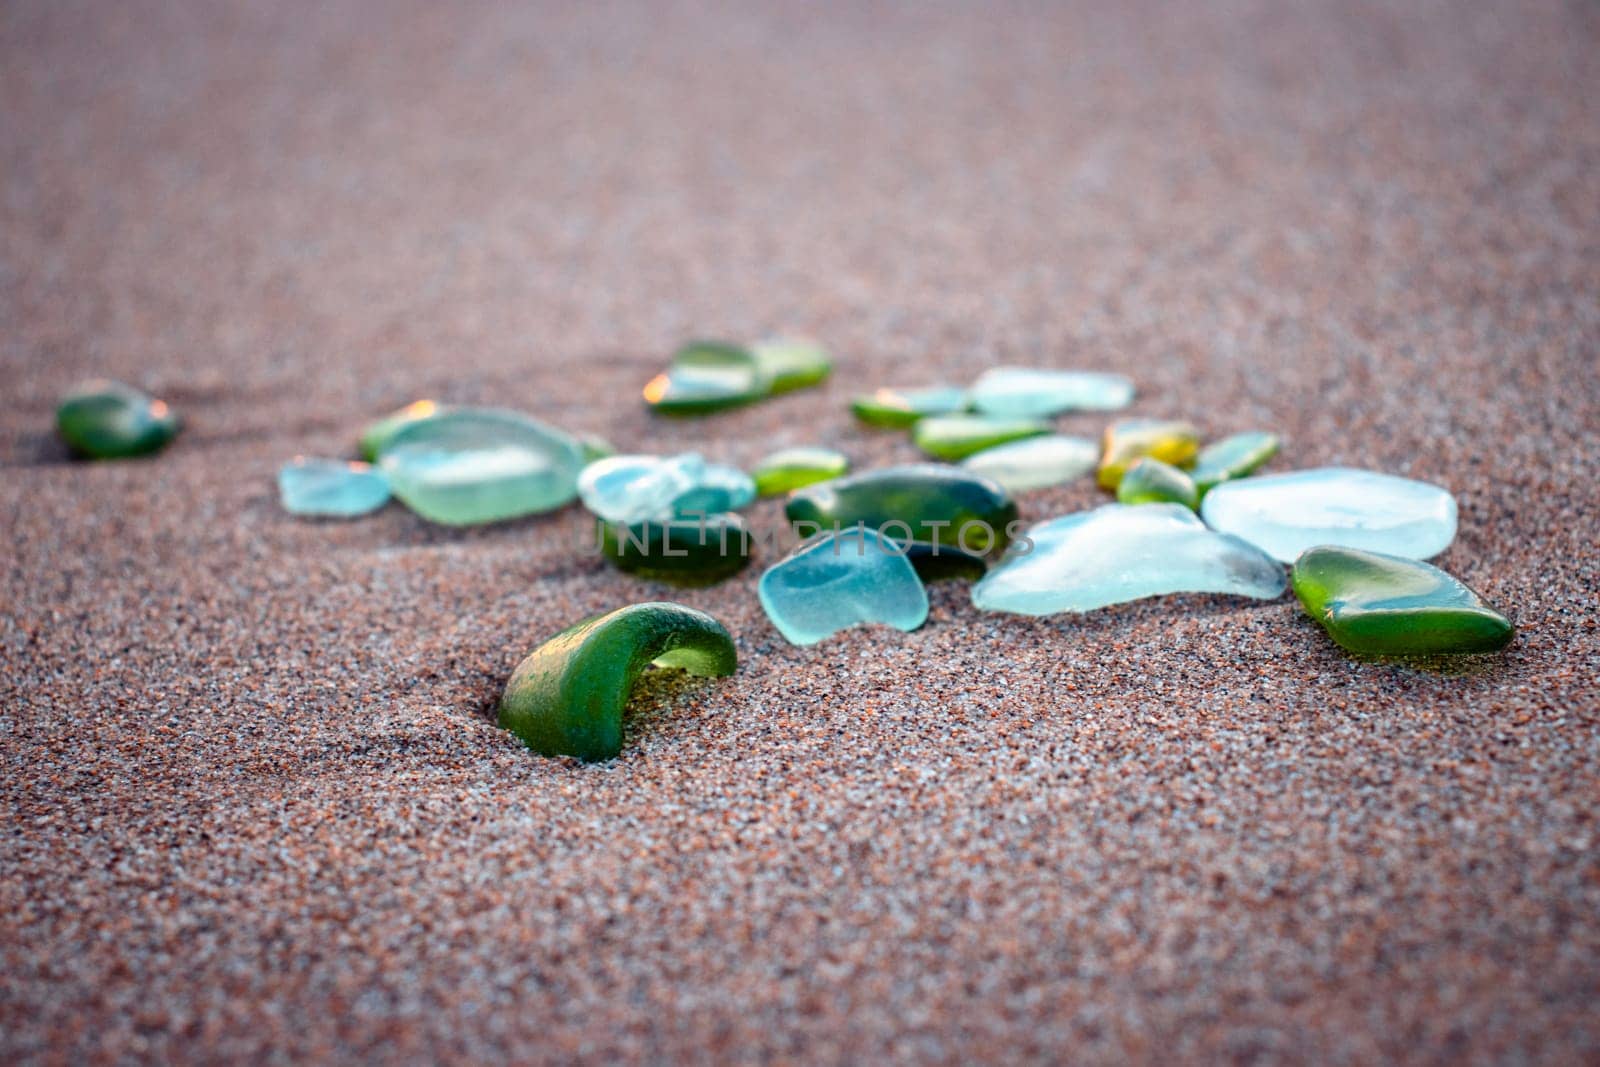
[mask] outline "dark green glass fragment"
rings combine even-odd
[[[993,481],[958,468],[935,464],[917,464],[867,471],[796,490],[787,503],[786,514],[800,536],[861,524],[898,540],[957,546],[973,554],[985,554],[1003,545],[1009,536],[1008,528],[1018,517],[1017,507],[1005,490]]]
[[[72,390],[58,406],[56,416],[59,435],[76,455],[93,459],[131,458],[159,451],[172,441],[180,429],[180,421],[167,404],[123,383],[104,380],[84,382]]]
[[[646,577],[682,584],[708,584],[736,573],[749,562],[752,538],[743,519],[734,513],[727,513],[696,517],[644,521],[628,524],[604,522],[600,524],[602,554],[620,569]]]

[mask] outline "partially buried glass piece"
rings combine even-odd
[[[712,514],[735,510],[751,503],[757,491],[752,478],[736,468],[707,462],[700,454],[691,452],[669,457],[634,455],[612,456],[585,466],[578,479],[578,491],[587,509],[608,522],[626,523],[671,518],[695,513]]]
[[[382,472],[363,462],[297,457],[279,470],[277,478],[281,504],[289,513],[305,516],[348,518],[368,514],[384,506],[392,496],[388,480]]]
[[[1419,559],[1433,557],[1451,544],[1457,528],[1457,504],[1450,492],[1430,483],[1364,470],[1345,468],[1321,468],[1224,482],[1205,495],[1200,514],[1213,529],[1238,535],[1288,564],[1307,549],[1321,545],[1337,545]]]
[[[957,546],[972,554],[984,554],[1004,543],[1018,514],[1016,505],[1001,486],[989,479],[956,467],[934,464],[919,464],[869,470],[797,490],[786,504],[786,515],[802,536],[863,524],[868,529],[881,530],[894,539]]]
[[[1199,495],[1194,482],[1186,472],[1151,457],[1142,457],[1132,464],[1119,482],[1117,489],[1117,500],[1124,504],[1174,503],[1194,511],[1199,505]]]
[[[752,473],[757,493],[761,496],[780,495],[805,486],[840,476],[848,472],[850,464],[848,457],[836,450],[819,447],[796,447],[775,452],[761,461]]]
[[[498,409],[458,408],[408,423],[395,432],[384,447],[380,465],[396,497],[422,517],[442,524],[465,525],[493,522],[552,510],[570,502],[577,496],[577,478],[584,465],[583,449],[574,437],[520,413]]]
[[[770,394],[770,383],[754,354],[748,348],[724,342],[707,340],[690,342],[675,353],[668,370],[650,381],[643,390],[645,402],[656,412],[668,415],[701,415],[749,404]]]
[[[1209,531],[1191,511],[1177,504],[1128,505],[1111,504],[1034,525],[1019,538],[1005,558],[972,588],[972,601],[979,609],[1033,615],[1088,611],[1119,603],[1174,593],[1220,593],[1267,600],[1281,595],[1286,584],[1282,566],[1243,540]]]
[[[869,395],[858,397],[852,402],[852,411],[858,420],[869,425],[886,428],[902,428],[911,426],[925,416],[957,413],[968,410],[969,400],[965,389],[942,385],[911,389],[881,388]]]
[[[1148,456],[1180,468],[1191,466],[1199,449],[1198,433],[1192,425],[1182,421],[1135,418],[1113,422],[1104,432],[1098,481],[1102,488],[1115,490],[1127,469],[1140,458]]]
[[[632,605],[589,620],[556,635],[525,658],[510,677],[499,706],[499,725],[517,735],[532,750],[548,756],[570,755],[585,761],[609,760],[620,753],[623,739],[622,714],[636,679],[649,666],[680,668],[693,675],[712,677],[733,674],[738,658],[729,632],[710,615],[678,604],[658,602]]]
[[[977,452],[961,461],[962,468],[992,479],[1011,492],[1020,492],[1059,485],[1077,479],[1095,468],[1099,454],[1098,445],[1086,438],[1050,434],[1019,440]]]
[[[167,404],[123,383],[106,380],[93,380],[78,385],[63,398],[56,411],[57,430],[61,438],[76,455],[92,459],[116,459],[147,455],[161,450],[173,440],[180,428],[180,421]]]
[[[926,591],[902,546],[872,530],[858,529],[836,534],[828,534],[807,543],[763,574],[758,587],[759,599],[769,618],[787,640],[796,645],[811,645],[855,624],[883,623],[908,632],[924,624],[929,609]]]
[[[968,414],[953,414],[927,417],[917,421],[912,430],[914,444],[929,455],[946,461],[957,461],[979,452],[1013,441],[1048,434],[1051,428],[1048,423],[1036,419],[1008,418]]]
[[[1011,367],[997,367],[984,372],[969,390],[973,406],[980,413],[1017,417],[1046,417],[1069,411],[1106,411],[1124,409],[1133,399],[1134,383],[1120,374]]]
[[[1290,581],[1307,614],[1318,621],[1341,647],[1360,654],[1407,656],[1490,652],[1506,647],[1513,635],[1512,624],[1463,583],[1436,567],[1409,558],[1334,546],[1309,548],[1295,563]]]
[[[752,538],[745,523],[738,515],[727,513],[701,517],[642,521],[626,524],[601,522],[601,549],[606,558],[620,569],[644,577],[680,584],[710,584],[738,572],[749,562]]]
[[[1232,435],[1201,449],[1190,474],[1202,497],[1218,484],[1251,474],[1278,453],[1280,443],[1277,434],[1263,431],[1251,431]]]
[[[433,400],[421,398],[369,424],[363,431],[359,440],[359,451],[363,459],[370,463],[376,463],[389,442],[400,429],[409,424],[437,414],[443,414],[449,409]]]

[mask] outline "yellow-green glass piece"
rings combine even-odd
[[[971,414],[953,414],[921,418],[912,429],[913,441],[923,452],[935,458],[953,462],[1005,443],[1051,433],[1051,424],[1037,419],[1000,417]]]
[[[1280,441],[1276,434],[1263,431],[1251,431],[1231,435],[1200,450],[1191,473],[1194,482],[1201,496],[1222,482],[1242,477],[1254,472],[1271,459],[1279,451]]]
[[[852,403],[852,412],[859,421],[871,426],[895,429],[912,426],[921,418],[932,415],[952,414],[968,410],[970,405],[967,390],[943,385],[911,389],[881,388],[870,394],[858,397]]]
[[[1199,504],[1199,494],[1194,482],[1185,471],[1148,456],[1136,460],[1128,469],[1119,483],[1116,492],[1118,501],[1127,504],[1174,503],[1195,511]]]
[[[850,465],[849,458],[836,450],[818,447],[796,447],[773,453],[761,461],[752,473],[758,494],[762,496],[780,495],[813,484],[843,475],[848,472]]]
[[[822,383],[832,371],[832,361],[825,349],[815,342],[803,339],[781,338],[763,341],[752,346],[751,352],[772,393],[778,394]]]
[[[748,348],[720,341],[694,341],[679,349],[666,372],[651,380],[643,390],[644,399],[652,410],[665,415],[702,415],[748,404],[771,394],[770,384],[754,354]]]
[[[1138,459],[1147,456],[1180,468],[1192,465],[1199,450],[1198,433],[1192,425],[1184,421],[1144,419],[1119,420],[1106,428],[1102,443],[1102,456],[1097,477],[1101,488],[1115,490],[1129,467]]]

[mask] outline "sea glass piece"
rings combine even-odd
[[[580,434],[577,438],[585,464],[593,463],[617,454],[615,447],[604,437],[594,434]]]
[[[376,463],[389,442],[398,431],[405,426],[428,417],[446,412],[448,408],[431,399],[419,399],[369,424],[361,434],[358,447],[362,458],[369,463]]]
[[[368,514],[384,506],[390,498],[391,492],[387,477],[379,470],[364,462],[298,457],[278,470],[277,479],[282,506],[291,513],[304,516],[349,518]]]
[[[737,652],[728,631],[712,616],[679,604],[656,602],[631,605],[582,623],[551,638],[522,661],[510,677],[499,706],[499,725],[517,735],[532,750],[548,756],[567,755],[586,761],[608,760],[620,754],[623,738],[622,715],[636,678],[649,666],[680,668],[693,675],[711,677],[731,675],[736,668]]]
[[[973,408],[980,413],[998,416],[1033,418],[1047,417],[1070,411],[1113,411],[1127,407],[1134,397],[1134,383],[1120,374],[1014,367],[996,367],[984,372],[970,389]]]
[[[1098,480],[1102,488],[1115,490],[1125,472],[1137,459],[1148,456],[1180,468],[1191,466],[1199,449],[1198,433],[1192,425],[1182,421],[1136,418],[1114,421],[1104,432]]]
[[[1291,574],[1293,589],[1308,614],[1319,622],[1342,648],[1361,654],[1408,656],[1492,652],[1507,646],[1513,635],[1513,625],[1465,584],[1432,565],[1409,558],[1336,546],[1310,548],[1297,559]]]
[[[1200,449],[1191,473],[1195,485],[1202,496],[1219,483],[1250,475],[1271,459],[1279,451],[1280,441],[1276,434],[1263,431],[1250,431],[1232,435]]]
[[[1190,510],[1175,504],[1128,505],[1111,504],[1036,524],[1015,541],[1005,557],[972,590],[973,603],[980,609],[1034,615],[1089,611],[1110,605],[1173,593],[1217,593],[1264,599],[1281,596],[1286,584],[1283,568],[1259,549],[1235,537],[1209,531]]]
[[[173,440],[180,428],[180,421],[165,402],[123,383],[105,380],[95,380],[81,383],[64,397],[56,411],[57,430],[61,438],[77,456],[92,459],[116,459],[147,455],[161,450]]]
[[[902,428],[911,426],[923,417],[964,412],[970,407],[966,389],[941,385],[911,389],[881,388],[869,395],[858,397],[852,402],[852,411],[858,420],[869,425],[886,428]]]
[[[548,511],[565,505],[577,496],[577,475],[583,467],[583,449],[573,437],[521,413],[488,408],[457,408],[408,423],[395,432],[383,449],[380,465],[396,497],[425,519],[449,525],[480,524]]]
[[[707,462],[699,453],[686,453],[674,456],[626,455],[609,457],[586,466],[578,478],[578,490],[587,509],[608,522],[627,523],[689,515],[722,513],[744,507],[754,499],[757,490],[751,477],[736,468]]]
[[[832,371],[832,359],[821,345],[809,340],[792,338],[775,338],[756,343],[751,349],[759,370],[767,382],[771,393],[778,394],[818,384],[825,380]]]
[[[882,531],[892,539],[957,546],[972,554],[983,555],[1004,543],[1018,514],[1016,504],[1001,486],[989,479],[957,467],[935,464],[919,464],[869,470],[796,490],[786,505],[786,516],[802,536],[859,525]]]
[[[827,534],[808,542],[764,573],[758,585],[759,599],[770,620],[788,641],[797,645],[811,645],[853,625],[883,623],[904,631],[914,630],[925,622],[929,607],[926,590],[901,545],[871,529],[856,529],[837,534]]]
[[[962,461],[961,467],[974,473],[990,478],[1012,493],[1047,488],[1072,481],[1095,469],[1099,454],[1098,446],[1089,439],[1053,434],[1019,440],[977,452]]]
[[[651,380],[643,390],[644,399],[651,409],[664,415],[703,415],[751,403],[770,394],[770,384],[754,354],[748,348],[719,341],[694,341],[686,345],[675,354],[667,371]]]
[[[601,549],[606,558],[622,570],[645,577],[682,584],[705,584],[718,581],[740,571],[750,560],[752,538],[744,521],[736,514],[726,513],[699,517],[641,521],[629,524],[601,523]]]
[[[1131,465],[1118,484],[1117,499],[1124,504],[1174,503],[1194,511],[1199,505],[1199,494],[1194,482],[1186,472],[1151,457],[1142,457]]]
[[[968,414],[923,417],[915,423],[912,432],[914,444],[931,457],[953,462],[1009,442],[1049,434],[1052,427],[1047,423],[1037,419],[1007,418]]]
[[[835,450],[821,447],[796,447],[775,452],[761,461],[752,473],[757,493],[761,496],[779,495],[808,485],[838,477],[848,472],[850,463],[845,455]]]
[[[1304,550],[1321,545],[1335,545],[1419,559],[1433,557],[1450,545],[1457,528],[1457,503],[1449,491],[1429,483],[1366,470],[1331,467],[1252,477],[1221,484],[1205,495],[1200,513],[1210,527],[1245,538],[1282,562],[1293,562]]]

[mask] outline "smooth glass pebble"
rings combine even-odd
[[[1447,548],[1457,532],[1457,503],[1450,493],[1437,485],[1377,472],[1347,468],[1319,468],[1225,482],[1205,494],[1200,513],[1210,527],[1245,538],[1284,563],[1294,562],[1304,550],[1321,545],[1336,545],[1418,559],[1430,558]]]
[[[1232,435],[1201,449],[1190,474],[1201,496],[1219,484],[1251,474],[1271,459],[1279,451],[1280,443],[1277,434],[1261,431],[1252,431]]]
[[[1134,383],[1120,374],[1009,367],[997,367],[984,372],[969,390],[975,411],[991,415],[1021,417],[1047,417],[1070,411],[1113,411],[1127,407],[1134,397]]]
[[[1049,434],[1052,427],[1047,423],[1036,419],[1006,418],[969,414],[955,414],[925,417],[916,422],[912,430],[913,441],[922,451],[935,458],[953,462],[1008,442]]]
[[[1115,490],[1127,469],[1138,459],[1147,456],[1181,468],[1191,466],[1199,450],[1198,433],[1192,425],[1182,421],[1137,418],[1116,421],[1104,431],[1098,481],[1102,488]]]
[[[743,508],[755,498],[756,486],[748,475],[734,467],[710,463],[697,453],[685,453],[675,456],[629,455],[613,456],[585,466],[578,480],[578,492],[588,510],[608,522],[628,523],[677,517],[692,514],[714,514]]]
[[[973,602],[979,609],[1033,615],[1086,611],[1143,598],[1176,593],[1219,593],[1270,600],[1282,594],[1287,584],[1282,566],[1245,541],[1208,530],[1190,510],[1175,504],[1138,505],[1111,504],[1034,525],[1018,538],[1004,558],[972,590]]]
[[[359,440],[359,451],[363,459],[370,463],[376,463],[390,440],[404,426],[431,416],[444,413],[450,409],[430,399],[421,399],[413,402],[369,424],[363,431]]]
[[[1194,482],[1185,471],[1150,457],[1143,457],[1133,463],[1121,479],[1117,488],[1117,499],[1122,504],[1172,503],[1180,505],[1192,511],[1199,507],[1199,494]]]
[[[856,398],[852,403],[852,411],[858,420],[869,425],[886,428],[902,428],[911,426],[925,416],[958,413],[969,409],[967,390],[949,386],[933,386],[912,389],[880,388],[871,394]]]
[[[957,546],[972,554],[985,554],[1005,541],[1018,514],[1016,505],[1000,484],[952,465],[920,464],[869,470],[796,490],[786,505],[786,515],[802,537],[861,524],[898,540]]]
[[[818,447],[798,447],[781,450],[768,456],[760,462],[752,473],[757,493],[761,496],[780,495],[802,487],[841,476],[848,472],[850,465],[848,457],[835,450]]]
[[[744,347],[716,341],[696,341],[684,346],[674,356],[668,370],[650,381],[643,390],[644,399],[652,410],[665,415],[702,415],[748,404],[770,395],[770,384],[754,354]]]
[[[692,675],[711,677],[732,675],[737,665],[736,648],[727,630],[712,616],[676,603],[654,602],[625,607],[577,625],[553,637],[525,658],[512,673],[499,704],[498,724],[519,737],[532,750],[548,756],[572,756],[585,761],[607,760],[620,754],[623,740],[622,715],[633,685],[646,667],[680,668]]]
[[[1095,469],[1099,455],[1098,446],[1089,439],[1053,434],[1023,439],[980,451],[964,459],[960,465],[964,469],[994,480],[1007,490],[1014,493],[1051,487],[1072,481]]]
[[[160,451],[174,439],[180,428],[180,421],[167,404],[123,383],[105,380],[93,380],[76,386],[60,403],[56,412],[57,429],[61,438],[77,456],[93,459],[112,459],[136,457]]]
[[[1291,576],[1293,589],[1307,613],[1319,622],[1339,645],[1355,653],[1400,656],[1491,652],[1507,646],[1513,635],[1513,625],[1466,585],[1440,569],[1414,559],[1347,548],[1324,546],[1309,549],[1296,560]]]
[[[619,569],[645,577],[681,584],[705,584],[721,580],[739,571],[749,562],[752,538],[744,521],[736,514],[726,513],[692,518],[649,520],[629,524],[601,523],[601,552]]]
[[[796,645],[811,645],[849,627],[862,624],[883,623],[904,631],[914,630],[926,621],[929,603],[923,583],[900,545],[872,530],[859,529],[826,535],[805,544],[764,573],[758,585],[759,600],[773,624],[787,640]]]
[[[292,514],[322,517],[355,517],[370,513],[384,506],[390,500],[391,492],[387,477],[379,470],[364,462],[298,457],[278,470],[277,482],[282,506]]]
[[[458,408],[409,423],[397,430],[384,447],[380,465],[396,497],[424,519],[450,525],[481,524],[549,511],[571,502],[577,496],[577,478],[584,465],[581,445],[572,436],[520,413],[496,409]]]
[[[818,384],[826,379],[832,371],[832,361],[826,350],[815,342],[803,339],[779,338],[758,342],[751,349],[759,370],[772,393],[777,394]]]

